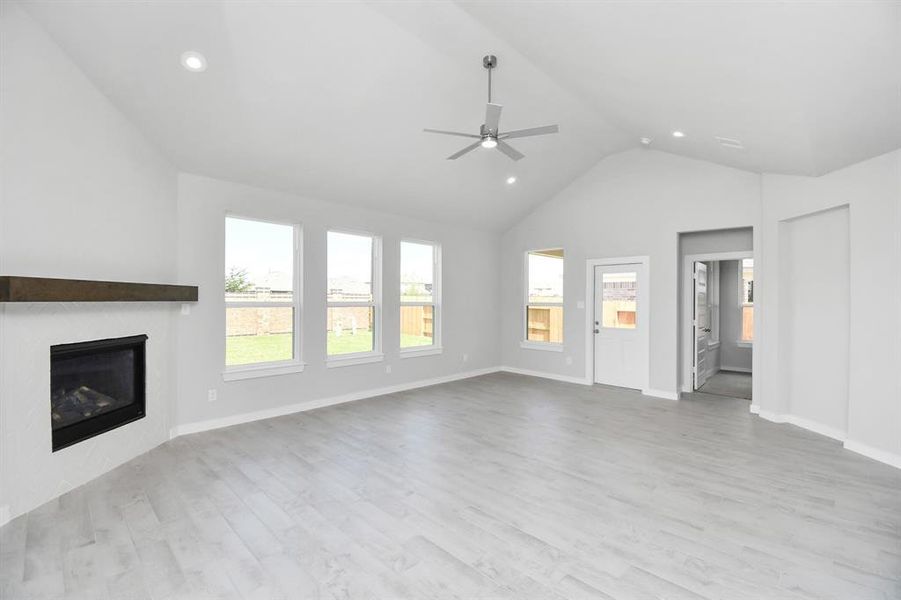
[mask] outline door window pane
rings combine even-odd
[[[432,305],[417,306],[401,306],[401,323],[400,346],[402,348],[429,346],[433,344],[434,309]]]
[[[623,272],[619,273],[602,273],[602,326],[607,328],[634,329],[636,325],[637,297],[637,272]]]
[[[373,351],[374,308],[370,306],[354,307],[328,307],[327,312],[327,355],[334,355]]]
[[[371,302],[373,298],[372,288],[373,270],[373,238],[369,236],[328,231],[327,258],[328,302]]]
[[[226,365],[231,366],[267,362],[284,361],[293,359],[293,335],[294,309],[290,307],[238,307],[228,306],[226,310]]]

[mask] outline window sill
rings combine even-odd
[[[753,342],[751,341],[744,341],[740,340],[735,343],[739,347],[745,348],[749,348],[753,347]]]
[[[520,347],[524,349],[558,352],[563,352],[563,343],[535,342],[524,340],[520,342]]]
[[[443,353],[443,347],[430,346],[430,347],[404,349],[400,349],[400,358],[412,358],[422,356],[438,355]]]
[[[364,364],[380,362],[384,361],[384,354],[380,353],[368,353],[363,355],[354,355],[329,357],[326,364],[327,368],[336,368]]]
[[[282,375],[303,372],[306,363],[300,362],[289,362],[291,363],[273,364],[272,363],[259,365],[228,367],[222,372],[223,380],[227,382],[241,380]]]

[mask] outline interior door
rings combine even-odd
[[[700,388],[707,380],[709,373],[707,352],[709,337],[711,331],[707,284],[707,265],[702,262],[694,262],[694,308],[693,317],[694,339],[694,363],[693,367],[694,383],[694,389]]]
[[[595,266],[594,335],[594,382],[629,388],[642,389],[647,386],[648,366],[648,354],[646,329],[649,325],[646,318],[646,276],[644,263]]]

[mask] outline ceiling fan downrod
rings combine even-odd
[[[483,65],[488,71],[488,103],[492,103],[492,78],[491,72],[497,65],[497,57],[494,55],[487,55],[483,57]]]

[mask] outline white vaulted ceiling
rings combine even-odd
[[[381,210],[495,229],[505,229],[607,155],[637,146],[641,136],[653,137],[656,148],[754,171],[819,174],[901,146],[901,104],[900,3],[680,2],[408,2],[107,2],[32,2],[23,3],[103,92],[182,170]],[[496,151],[476,151],[454,162],[444,158],[466,144],[466,139],[422,134],[422,127],[476,131],[483,117],[487,82],[480,57],[489,52],[499,56],[493,99],[505,106],[501,128],[514,129],[559,122],[560,134],[516,141],[526,158],[516,164]],[[185,50],[202,51],[210,65],[204,73],[189,73],[178,64]],[[741,139],[744,150],[722,148],[713,136]],[[680,141],[669,136],[673,128],[687,133]],[[514,186],[504,183],[509,174],[518,176]]]

